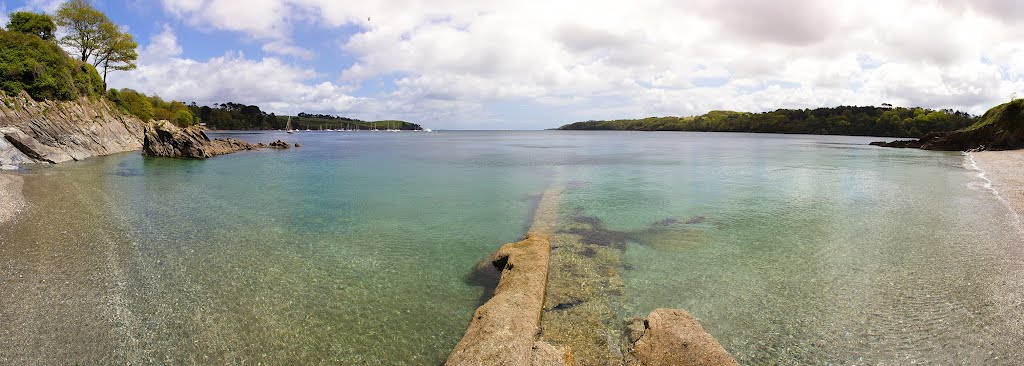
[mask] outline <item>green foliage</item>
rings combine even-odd
[[[1008,129],[1017,130],[1024,129],[1024,99],[1015,99],[1010,102],[994,107],[987,111],[980,119],[977,123],[963,129],[963,131],[974,131],[990,125],[997,126],[1002,129]]]
[[[110,89],[107,94],[107,98],[119,106],[130,114],[135,116],[144,121],[148,121],[154,119],[154,108],[149,98],[143,94],[130,89],[120,89],[122,90]]]
[[[322,114],[311,114],[303,112],[293,119],[293,126],[297,129],[347,129],[370,130],[374,128],[379,129],[385,129],[389,127],[402,130],[422,130],[422,127],[418,124],[397,120],[367,121],[346,117]],[[288,117],[277,117],[285,121]]]
[[[50,41],[54,39],[54,33],[56,30],[56,25],[51,17],[45,14],[29,12],[14,12],[10,14],[10,20],[6,27],[8,31],[30,34],[37,36],[45,40]]]
[[[896,108],[840,106],[840,107],[797,110],[782,109],[763,113],[746,113],[726,111],[713,111],[701,116],[689,117],[651,117],[645,119],[579,122],[565,125],[559,128],[563,130],[622,130],[736,132],[849,135],[871,136],[917,137],[933,132],[952,131],[972,125],[978,118],[965,113],[946,109],[939,111],[920,108]]]
[[[176,112],[176,116],[173,121],[177,124],[181,126],[191,126],[196,124],[193,114],[189,110],[179,110]]]
[[[93,67],[69,57],[60,47],[37,36],[23,33],[0,30],[0,88],[9,95],[14,95],[25,89],[35,100],[72,100],[80,97],[101,95],[103,88],[101,80]]]
[[[135,69],[138,55],[136,50],[138,46],[132,36],[110,21],[105,14],[94,8],[86,0],[70,0],[62,5],[57,11],[55,20],[57,25],[61,26],[68,34],[60,39],[60,44],[76,50],[82,62],[87,62],[91,61],[96,68],[102,70],[102,79],[105,85],[106,77],[110,71],[122,71]]]
[[[138,58],[138,54],[136,50],[138,46],[131,35],[120,30],[121,29],[112,23],[104,23],[101,27],[99,47],[96,51],[94,58],[94,64],[97,68],[102,69],[103,79],[104,85],[109,71],[126,71],[135,69],[137,66],[135,62]]]
[[[61,44],[76,50],[80,55],[80,60],[87,63],[94,53],[103,47],[103,42],[110,39],[110,21],[105,14],[94,8],[86,0],[70,0],[62,5],[57,11],[54,18],[56,24],[64,28],[68,34],[60,39]]]
[[[197,124],[198,122],[188,107],[184,103],[177,101],[167,102],[157,96],[146,96],[145,94],[129,89],[110,89],[107,93],[107,98],[119,106],[127,112],[139,118],[144,121],[155,120],[167,120],[172,122],[181,127],[187,127]]]
[[[355,129],[370,130],[374,125],[379,129],[386,129],[390,123],[391,127],[406,130],[421,130],[420,125],[397,120],[373,122],[350,118],[330,115],[301,113],[294,117],[284,116],[277,116],[272,113],[265,113],[257,106],[228,102],[215,104],[211,106],[199,106],[194,103],[188,106],[196,120],[206,123],[207,127],[215,129],[234,130],[252,130],[285,129],[289,118],[292,118],[292,128],[297,129]]]

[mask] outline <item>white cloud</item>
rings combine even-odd
[[[9,21],[8,11],[7,11],[5,2],[0,2],[0,27],[2,27],[6,29],[7,24]]]
[[[352,111],[358,111],[367,118],[379,118],[374,113],[372,100],[350,96],[351,88],[331,83],[313,83],[320,75],[304,67],[291,65],[275,58],[251,59],[240,53],[232,52],[206,60],[195,60],[181,57],[182,50],[171,27],[165,25],[162,32],[152,37],[140,53],[138,69],[131,72],[119,72],[111,74],[109,85],[115,88],[130,88],[158,95],[164,98],[209,105],[222,102],[234,102],[260,105],[264,110],[282,113]]]
[[[275,40],[263,45],[262,50],[265,52],[279,55],[296,57],[305,60],[310,60],[314,58],[315,54],[309,50],[295,45],[283,40]]]
[[[162,28],[162,32],[152,37],[147,45],[139,51],[140,63],[147,64],[155,64],[167,59],[177,57],[182,53],[182,49],[178,43],[172,28],[165,23]]]
[[[1020,1],[982,0],[966,3],[943,0],[842,0],[831,2],[808,0],[761,0],[672,2],[655,0],[481,1],[440,0],[427,2],[408,0],[253,0],[240,7],[230,0],[163,0],[165,9],[193,26],[238,32],[264,43],[264,52],[301,58],[313,57],[292,33],[297,24],[312,25],[328,32],[338,32],[343,51],[355,58],[355,64],[338,66],[339,83],[356,85],[383,78],[394,79],[393,91],[362,102],[380,112],[408,113],[431,122],[452,119],[471,124],[493,104],[508,101],[558,107],[560,118],[598,118],[700,113],[719,108],[759,111],[779,108],[885,103],[960,108],[977,114],[1005,99],[1024,82],[1024,28],[1016,25],[1024,11]],[[305,70],[270,59],[258,61],[226,56],[223,61],[257,65],[273,61],[285,69]],[[312,76],[292,73],[291,80],[312,80]],[[540,128],[564,121],[552,120]]]
[[[20,7],[15,9],[15,11],[33,11],[37,12],[41,11],[46,13],[51,14],[57,10],[66,0],[30,0],[26,1],[24,5]]]

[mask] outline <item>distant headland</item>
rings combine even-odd
[[[575,122],[561,126],[557,130],[618,130],[653,131],[735,132],[834,135],[871,136],[917,138],[929,133],[951,131],[967,127],[977,122],[978,117],[965,112],[948,109],[937,110],[922,108],[893,107],[887,104],[880,107],[868,106],[841,106],[829,108],[805,109],[780,109],[768,112],[758,113],[727,111],[712,111],[702,115],[686,117],[651,117],[640,119],[629,119]]]

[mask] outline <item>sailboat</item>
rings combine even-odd
[[[291,116],[289,116],[286,125],[286,132],[290,134],[292,134],[295,132],[292,128],[291,120]]]

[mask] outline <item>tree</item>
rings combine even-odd
[[[84,0],[70,0],[62,5],[56,12],[55,17],[56,24],[67,29],[68,34],[60,39],[61,44],[76,50],[80,55],[80,60],[87,63],[94,53],[102,48],[105,35],[109,40],[109,27],[104,24],[111,23],[107,16],[93,7]]]
[[[26,12],[15,12],[10,14],[10,20],[6,27],[7,30],[17,32],[35,35],[45,40],[50,41],[54,39],[54,33],[56,30],[56,26],[52,18],[45,14]]]
[[[101,25],[99,45],[94,58],[94,66],[98,69],[102,69],[102,78],[104,86],[106,86],[106,79],[109,71],[126,71],[135,69],[138,66],[134,63],[138,58],[138,54],[136,50],[138,46],[131,35],[125,32],[121,32],[118,26],[108,22]]]

